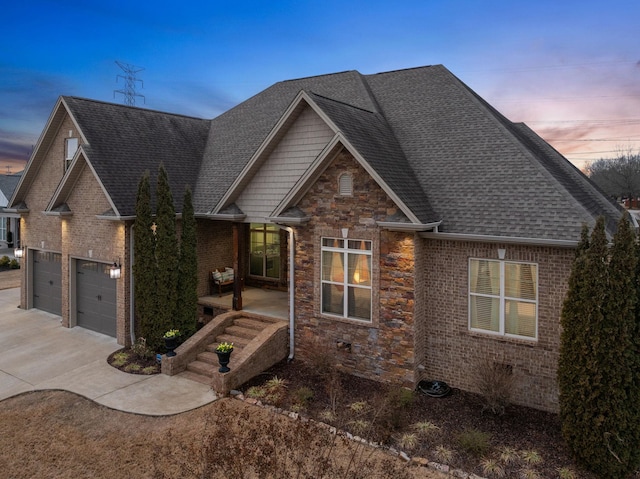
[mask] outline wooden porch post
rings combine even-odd
[[[241,223],[233,222],[233,264],[234,274],[233,297],[233,301],[232,305],[233,309],[237,311],[242,310],[242,284],[243,282],[242,273],[240,269],[240,252],[242,245],[242,231],[240,227]]]

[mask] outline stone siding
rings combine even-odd
[[[424,360],[422,378],[445,380],[450,386],[470,391],[478,391],[474,381],[474,369],[482,360],[487,359],[511,366],[516,379],[513,399],[515,403],[553,412],[558,410],[558,390],[556,376],[560,339],[560,316],[574,255],[574,249],[500,244],[490,244],[437,240],[420,240],[424,243],[418,247],[420,261],[424,270],[417,276],[420,283],[417,289],[418,302],[425,305],[419,312],[420,336],[416,344],[425,343],[417,348]],[[469,258],[498,259],[498,248],[506,249],[505,260],[532,262],[538,264],[538,339],[534,341],[513,339],[470,331],[468,325],[468,273]]]
[[[297,206],[313,219],[303,226],[295,228],[296,264],[295,292],[296,356],[308,360],[319,354],[334,356],[343,369],[358,376],[413,387],[415,379],[414,364],[414,264],[413,235],[380,230],[375,221],[384,220],[398,211],[395,204],[349,153],[343,151],[325,170]],[[342,237],[342,228],[348,228],[348,239],[372,240],[372,322],[366,322],[337,318],[321,313],[320,273],[322,237]],[[353,177],[353,196],[341,196],[338,192],[338,179],[345,171]],[[351,349],[339,348],[339,343],[349,343]]]

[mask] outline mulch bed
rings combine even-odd
[[[421,393],[408,394],[377,382],[340,373],[338,387],[328,379],[331,375],[321,373],[310,364],[295,360],[290,363],[282,362],[239,388],[246,395],[252,396],[251,387],[264,387],[268,380],[276,377],[285,380],[286,392],[284,397],[275,400],[280,408],[295,410],[319,420],[406,452],[413,457],[421,457],[438,462],[446,462],[435,451],[442,448],[455,452],[449,464],[453,467],[487,477],[494,477],[482,470],[481,461],[488,457],[497,458],[505,446],[518,451],[521,458],[524,451],[536,451],[543,461],[533,466],[518,458],[518,464],[505,466],[506,477],[517,477],[519,471],[526,468],[537,472],[541,478],[560,478],[558,469],[568,467],[581,479],[590,479],[595,477],[574,466],[561,435],[559,419],[557,415],[519,406],[509,406],[503,415],[497,416],[483,410],[482,397],[455,389],[445,398],[433,398]],[[460,435],[473,430],[489,434],[489,449],[483,453],[473,453],[460,443]],[[415,445],[410,448],[401,446],[407,443],[405,436],[416,432],[414,424],[429,421],[440,428],[428,437],[419,435]],[[332,409],[330,391],[339,391],[335,417],[327,419],[326,411]],[[300,394],[300,388],[307,388],[313,391],[312,398],[301,407],[300,397],[310,393]],[[369,405],[367,413],[357,412],[350,405],[364,401]],[[357,429],[364,419],[370,426],[366,432]],[[268,403],[274,399],[262,397],[261,402]]]
[[[154,359],[146,359],[138,357],[130,348],[123,348],[114,352],[107,358],[107,362],[113,367],[126,373],[146,375],[158,374],[162,371],[159,363]]]

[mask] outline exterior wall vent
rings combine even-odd
[[[347,173],[344,173],[339,176],[339,180],[338,191],[341,196],[353,196],[353,179],[351,174]]]

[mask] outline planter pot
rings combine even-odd
[[[165,346],[167,350],[166,356],[170,357],[177,356],[173,349],[176,349],[177,345],[177,339],[175,338],[164,338],[165,342]]]
[[[218,360],[220,365],[219,372],[224,373],[228,372],[231,370],[228,366],[230,360],[230,356],[233,350],[227,352],[223,352],[215,351],[218,356]]]

